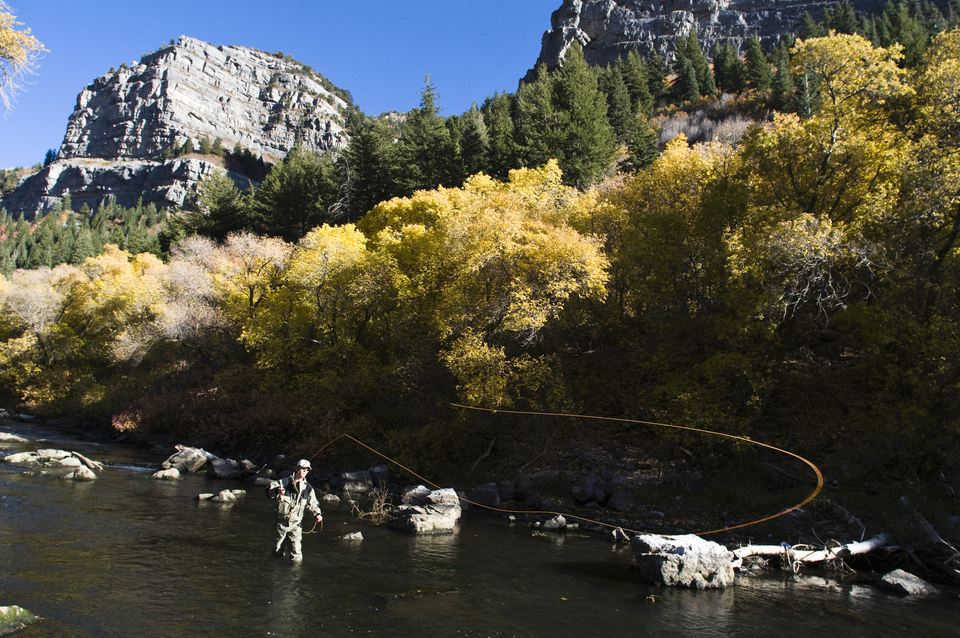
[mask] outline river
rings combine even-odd
[[[629,569],[629,550],[584,534],[547,535],[481,512],[466,511],[456,535],[418,538],[354,520],[347,512],[326,511],[323,531],[304,537],[305,562],[298,566],[269,557],[273,514],[259,487],[232,506],[196,502],[195,495],[238,485],[191,475],[175,483],[149,480],[159,460],[134,447],[72,439],[63,434],[20,423],[0,423],[0,430],[31,438],[28,444],[0,443],[0,455],[42,447],[74,449],[108,465],[95,483],[75,483],[55,478],[67,469],[44,476],[22,466],[0,463],[0,605],[17,604],[42,617],[16,637],[330,636],[772,636],[940,636],[960,635],[957,597],[925,601],[896,597],[863,585],[812,576],[771,575],[743,577],[729,590],[700,592],[649,587],[639,583]],[[361,530],[364,541],[343,542],[340,535]]]

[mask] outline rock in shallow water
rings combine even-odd
[[[181,471],[174,467],[158,471],[151,475],[151,479],[162,480],[177,480],[181,478]]]
[[[735,558],[733,553],[720,544],[705,540],[695,535],[663,536],[647,534],[636,536],[633,540],[634,563],[642,579],[649,583],[700,589],[724,588],[733,584],[734,580],[733,562]]]
[[[901,569],[897,569],[885,574],[877,584],[877,586],[888,591],[905,595],[916,596],[929,596],[938,594],[939,592],[937,588],[918,577]]]
[[[75,471],[69,473],[62,477],[65,480],[70,480],[83,482],[96,480],[97,476],[94,472],[85,466],[81,465],[74,470]]]
[[[391,513],[391,517],[388,523],[390,527],[416,534],[439,534],[452,533],[462,513],[459,497],[453,489],[448,488],[429,492],[424,498],[423,505],[400,505]]]

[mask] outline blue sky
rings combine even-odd
[[[0,115],[0,167],[28,166],[42,160],[46,149],[59,146],[78,93],[94,78],[124,62],[129,63],[182,34],[221,44],[234,44],[287,53],[309,65],[352,94],[356,103],[368,114],[391,110],[407,110],[417,104],[425,75],[429,73],[440,94],[440,106],[446,114],[460,113],[494,92],[515,90],[518,80],[535,62],[543,33],[549,26],[551,12],[560,6],[561,0],[164,0],[153,2],[132,0],[6,0],[17,16],[50,49],[9,114]]]

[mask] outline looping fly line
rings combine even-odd
[[[691,532],[700,536],[716,534],[744,528],[773,520],[795,511],[801,508],[815,499],[823,489],[824,479],[822,472],[813,462],[797,454],[778,447],[742,436],[713,431],[701,428],[625,418],[552,412],[540,412],[478,407],[455,403],[449,403],[452,407],[468,410],[499,414],[593,420],[615,422],[679,430],[720,437],[771,450],[800,461],[810,468],[816,477],[816,486],[802,501],[779,512],[745,522],[716,529]],[[461,496],[462,501],[479,508],[504,513],[530,515],[561,515],[568,519],[572,519],[634,534],[641,534],[645,532],[576,515],[552,510],[522,510],[497,507],[480,503]],[[375,455],[400,468],[426,485],[439,489],[439,485],[420,475],[397,461],[366,444],[347,433],[342,433],[326,443],[316,451],[311,460],[328,447],[342,438],[348,439]]]

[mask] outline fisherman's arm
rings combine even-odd
[[[320,523],[323,519],[321,510],[316,495],[315,490],[310,490],[310,495],[308,501],[308,508],[311,513],[314,514],[317,523]]]

